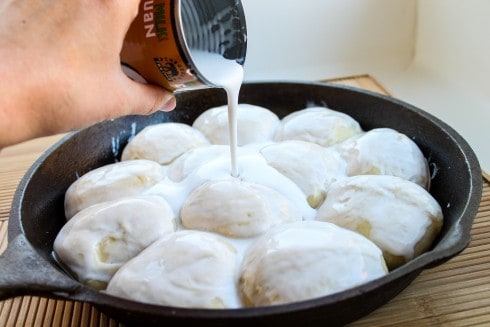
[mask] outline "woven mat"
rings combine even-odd
[[[369,315],[350,325],[353,326],[490,326],[490,185],[487,173],[482,173],[485,177],[482,201],[472,229],[472,240],[469,246],[460,254],[451,260],[435,268],[422,272],[413,283],[388,303]],[[91,327],[122,326],[89,304],[77,302],[55,300],[29,296],[0,301],[0,327],[40,326],[61,327]],[[13,195],[18,184],[25,172],[41,153],[61,136],[55,136],[31,141],[14,147],[4,149],[0,154],[0,254],[7,247],[7,222]],[[368,89],[377,92],[387,94],[386,90],[370,76],[364,75],[335,80],[335,82]]]

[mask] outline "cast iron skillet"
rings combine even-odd
[[[390,127],[408,135],[417,143],[430,162],[432,177],[431,192],[441,205],[445,218],[442,231],[432,250],[375,281],[334,295],[290,304],[249,309],[218,310],[188,309],[150,305],[119,299],[91,289],[72,279],[61,270],[52,257],[54,239],[64,223],[63,198],[67,187],[81,175],[97,167],[115,162],[129,138],[147,125],[169,121],[191,123],[200,113],[211,107],[226,104],[225,93],[220,89],[206,89],[178,94],[178,109],[168,113],[159,112],[150,116],[129,116],[98,124],[65,137],[38,159],[28,171],[19,185],[14,198],[9,223],[7,251],[0,257],[0,300],[24,294],[89,302],[111,317],[127,325],[156,325],[180,323],[191,323],[197,326],[220,325],[246,326],[341,325],[354,321],[381,306],[410,284],[423,270],[443,263],[463,250],[470,241],[470,230],[481,200],[482,182],[480,166],[474,153],[465,140],[450,127],[424,111],[392,98],[353,88],[316,83],[287,82],[245,83],[241,91],[240,102],[263,106],[272,110],[281,117],[291,112],[313,105],[324,105],[352,116],[367,130],[378,127]]]

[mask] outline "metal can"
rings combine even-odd
[[[141,82],[157,84],[173,92],[218,86],[213,84],[202,71],[193,58],[198,52],[207,52],[220,55],[225,60],[232,60],[243,66],[245,61],[247,44],[247,36],[245,16],[241,2],[237,0],[141,0],[138,14],[129,29],[123,44],[121,55],[122,66],[125,73],[134,80]]]

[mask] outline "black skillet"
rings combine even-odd
[[[431,192],[441,205],[445,217],[442,231],[432,250],[375,281],[334,295],[290,304],[249,309],[218,310],[188,309],[150,305],[123,300],[92,290],[66,275],[52,258],[53,241],[64,223],[63,198],[67,187],[81,175],[97,167],[114,162],[118,159],[129,137],[148,125],[168,121],[190,123],[201,113],[211,107],[226,104],[225,93],[220,89],[206,89],[178,94],[178,108],[168,113],[159,112],[150,116],[129,116],[101,123],[69,135],[53,146],[35,162],[25,175],[16,191],[9,220],[8,238],[9,242],[7,249],[0,257],[0,299],[24,295],[32,295],[89,302],[111,317],[127,325],[160,325],[173,326],[177,323],[190,323],[199,326],[223,325],[246,326],[273,325],[284,326],[309,325],[336,326],[354,321],[386,303],[406,287],[425,269],[442,264],[462,251],[470,242],[470,231],[481,200],[482,184],[481,170],[474,152],[461,136],[450,127],[428,113],[395,99],[355,88],[316,83],[288,82],[244,83],[239,102],[258,105],[271,109],[280,117],[308,106],[323,105],[348,114],[361,123],[364,130],[380,127],[393,128],[411,137],[423,151],[430,164],[432,176]]]

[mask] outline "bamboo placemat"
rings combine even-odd
[[[472,240],[469,246],[460,254],[451,260],[435,268],[422,272],[413,283],[388,303],[371,314],[355,322],[351,326],[484,326],[490,325],[490,185],[487,174],[483,172],[484,184],[482,201],[472,229]],[[115,321],[110,319],[90,304],[26,296],[0,302],[0,327],[40,326],[61,327],[124,327]],[[62,135],[29,141],[0,151],[0,254],[7,247],[7,222],[13,195],[21,179],[26,171],[39,156]],[[376,80],[367,75],[332,80],[335,82],[367,89],[384,94],[388,93]]]

